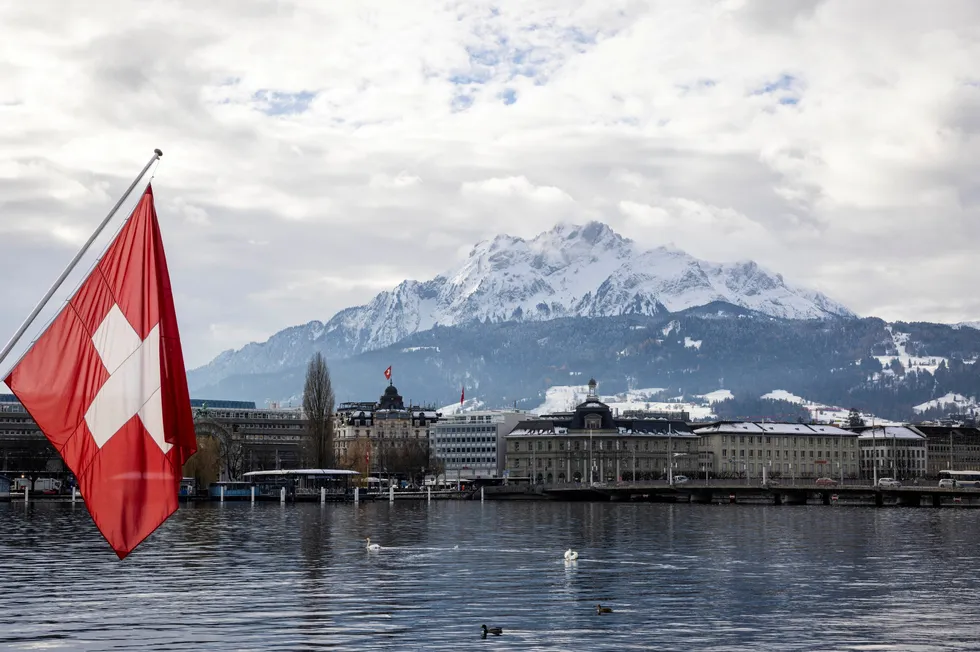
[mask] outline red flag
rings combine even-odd
[[[390,366],[384,371],[384,375],[386,379],[390,380],[391,378],[392,367]]]
[[[464,402],[465,392],[465,388],[464,386],[461,390],[460,406],[462,407],[462,406]]]
[[[196,439],[167,265],[153,201],[152,189],[148,186],[132,215],[81,287],[5,380],[76,477],[86,506],[98,528],[121,560],[176,511],[183,463],[196,451]]]

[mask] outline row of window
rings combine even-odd
[[[632,462],[626,461],[625,466],[626,470],[633,468],[648,470],[652,467],[655,468],[663,468],[664,463],[663,460],[644,458],[640,458]],[[535,458],[533,466],[537,468],[549,468],[565,466],[569,464],[570,460],[555,460],[552,458]],[[578,468],[587,466],[587,460],[584,458],[579,458],[571,466]],[[518,469],[522,467],[522,458],[514,458],[511,464],[512,468]],[[525,458],[523,461],[523,466],[532,466],[532,461]],[[595,464],[597,468],[601,465],[601,460],[596,460]]]
[[[920,458],[925,457],[926,450],[919,448],[921,449],[900,449],[894,453],[896,457],[916,457]],[[877,457],[892,457],[893,450],[889,449],[882,450],[877,448],[872,450],[862,450],[861,453],[862,457],[868,457],[872,456]],[[874,456],[870,454],[874,452]]]
[[[782,473],[788,475],[795,473],[802,475],[806,474],[813,475],[839,473],[841,468],[837,465],[832,465],[833,469],[826,464],[794,463],[776,463],[770,464],[737,462],[731,465],[725,461],[721,466],[721,473],[736,472],[761,473],[764,467],[773,473]],[[857,472],[856,464],[844,464],[844,472],[853,475]]]
[[[592,439],[592,450],[631,450],[635,451],[640,449],[639,441],[599,440]],[[665,439],[654,441],[653,450],[668,451],[666,450],[690,452],[693,450],[693,441],[672,441]],[[545,442],[538,440],[536,444],[536,451],[553,451],[553,442],[549,440]],[[589,450],[588,440],[573,440],[571,450]],[[522,450],[521,441],[513,441],[512,450],[516,452]],[[562,451],[566,449],[566,440],[558,440],[558,450]],[[645,451],[651,450],[650,441],[644,441],[641,448]],[[528,451],[533,450],[534,441],[527,441],[526,446]],[[630,442],[634,445],[629,446]]]
[[[444,436],[450,433],[472,433],[481,432],[485,433],[490,432],[496,432],[496,426],[437,426],[434,430],[434,436]]]
[[[447,437],[443,438],[437,437],[433,437],[433,443],[437,445],[445,443],[495,443],[497,438],[493,437],[479,436],[481,437]]]
[[[743,443],[772,444],[775,439],[775,446],[790,447],[799,447],[797,442],[802,441],[804,437],[791,435],[787,436],[737,435],[722,435],[722,444],[726,444],[731,436],[731,443]],[[856,436],[846,438],[842,436],[836,437],[811,437],[806,437],[809,446],[844,447],[854,447],[856,443]]]
[[[809,458],[824,458],[826,453],[826,458],[839,458],[841,451],[830,451],[816,450],[802,451],[792,450],[792,457],[796,460],[799,452],[799,457],[806,458],[809,451]],[[748,449],[748,453],[747,457],[752,458],[754,457],[763,458],[763,450]],[[746,458],[746,449],[739,449],[736,454],[736,449],[731,449],[731,455],[742,458]],[[782,452],[784,457],[788,459],[790,451],[782,451],[777,449],[774,456],[778,460]],[[724,458],[728,457],[729,449],[721,449],[721,457]],[[773,458],[773,451],[765,450],[765,458]],[[855,459],[855,451],[850,451],[850,459]],[[843,452],[845,459],[848,452]]]
[[[495,449],[491,447],[452,447],[438,446],[433,449],[437,455],[441,455],[445,453],[495,453]]]

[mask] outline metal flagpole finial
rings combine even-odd
[[[154,149],[154,151],[155,155],[156,153],[157,158],[161,158],[163,154],[162,152],[163,151],[158,148]]]

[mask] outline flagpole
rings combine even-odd
[[[153,155],[122,196],[68,265],[21,326],[0,352],[0,366],[21,338],[76,266],[80,260],[117,212],[152,165],[162,157],[161,149],[155,149]]]

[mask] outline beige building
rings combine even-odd
[[[572,482],[608,482],[665,478],[669,473],[694,476],[698,467],[697,438],[684,421],[663,419],[636,419],[615,417],[608,406],[599,400],[594,379],[589,382],[589,395],[571,412],[546,415],[520,422],[506,438],[506,475],[509,479],[549,484]]]
[[[441,417],[432,407],[405,406],[403,399],[394,386],[389,384],[377,403],[369,402],[348,402],[339,405],[334,416],[334,451],[339,465],[344,464],[366,470],[368,475],[383,472],[416,474],[428,463],[428,442],[432,425]]]
[[[859,474],[858,436],[856,432],[828,425],[761,422],[719,422],[693,431],[700,439],[701,465],[707,464],[711,475],[724,478],[733,477],[762,478],[764,468],[768,478],[857,478]]]

